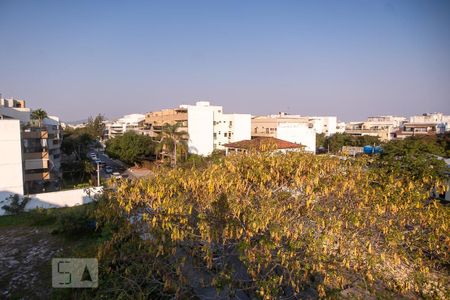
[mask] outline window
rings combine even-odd
[[[224,136],[225,137],[227,137],[227,133],[225,131]]]
[[[215,133],[213,133],[213,138],[216,139],[217,139],[217,134]]]
[[[258,127],[255,127],[254,129],[254,133],[258,133]]]
[[[269,134],[269,128],[266,128],[266,134]]]

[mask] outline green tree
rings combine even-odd
[[[106,146],[106,151],[111,157],[120,159],[125,162],[130,164],[139,162],[143,157],[147,156],[152,153],[154,148],[154,144],[153,140],[149,137],[144,135],[140,135],[134,132],[127,132],[124,134],[107,141]]]
[[[316,134],[316,146],[317,148],[321,147],[325,147],[327,138],[324,133],[320,133],[322,134]]]
[[[62,142],[61,147],[62,152],[67,155],[70,155],[74,153],[78,160],[85,159],[87,154],[89,145],[95,141],[92,136],[82,131],[77,130],[70,133],[65,132]]]
[[[171,164],[174,168],[177,164],[177,156],[184,154],[185,158],[187,157],[188,147],[186,141],[188,135],[187,131],[179,130],[182,125],[181,123],[170,124],[166,123],[163,127],[161,133],[159,137],[159,143],[156,150],[159,154],[163,151],[171,152]]]
[[[414,136],[401,140],[393,140],[383,145],[383,151],[376,161],[375,166],[377,167],[381,167],[389,173],[401,173],[411,177],[411,178],[418,179],[429,176],[438,177],[442,177],[447,169],[445,162],[440,157],[445,156],[446,154],[445,147],[438,143],[436,137],[428,137]]]
[[[329,148],[330,152],[335,153],[340,152],[343,146],[355,146],[362,147],[368,145],[379,145],[381,142],[378,137],[370,136],[354,136],[344,133],[337,133],[325,139],[325,148]]]
[[[42,121],[46,118],[48,117],[47,112],[45,110],[41,109],[35,109],[37,110],[33,110],[31,114],[31,119],[33,120],[37,120],[40,128],[42,125]]]
[[[98,139],[103,137],[103,133],[105,128],[104,121],[104,117],[100,114],[94,118],[90,117],[87,124],[86,125],[83,129],[84,132],[89,135],[94,139]]]

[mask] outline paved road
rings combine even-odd
[[[96,157],[107,165],[105,166],[100,169],[100,174],[102,178],[109,178],[110,176],[111,175],[105,172],[105,168],[107,166],[111,166],[113,168],[113,172],[119,172],[121,173],[126,170],[126,166],[124,163],[114,159],[112,159],[103,152],[92,149],[89,153],[93,152],[98,156]]]

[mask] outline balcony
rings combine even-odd
[[[31,170],[44,169],[48,169],[49,167],[49,162],[48,158],[46,159],[33,159],[25,160],[25,170]]]
[[[48,159],[49,157],[49,153],[47,151],[43,151],[43,152],[23,153],[23,156],[24,160],[37,159]]]
[[[25,139],[47,139],[48,137],[48,132],[46,131],[30,131],[28,132],[26,131],[22,133],[22,138]]]
[[[25,174],[24,175],[24,179],[27,183],[27,181],[44,180],[49,180],[50,178],[50,173],[48,172],[43,172],[43,173]]]

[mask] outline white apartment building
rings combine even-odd
[[[12,98],[10,99],[4,99],[0,97],[0,119],[14,119],[19,120],[23,123],[28,123],[30,120],[30,112],[31,114],[30,108],[25,108],[25,101]]]
[[[131,115],[126,115],[112,122],[106,122],[105,125],[107,132],[108,138],[113,138],[120,135],[124,134],[126,132],[133,131],[138,132],[143,126],[145,118],[145,115],[141,114],[129,114]]]
[[[410,117],[410,119],[409,123],[416,124],[443,124],[438,127],[445,127],[445,131],[449,131],[450,129],[450,115],[445,115],[442,113],[425,113],[423,114]]]
[[[309,119],[308,121],[316,133],[320,134],[324,133],[326,136],[330,136],[336,133],[337,131],[337,117],[333,116],[320,116],[318,117],[308,117]]]
[[[225,149],[224,145],[228,143],[244,140],[249,140],[251,137],[251,114],[223,114],[223,106],[212,106],[208,101],[200,101],[193,105],[183,105],[179,107],[187,109],[188,127],[189,140],[188,141],[189,152],[192,153],[205,156],[209,155],[216,149],[221,150]]]
[[[313,127],[313,126],[309,121],[309,117],[290,116],[286,118],[286,115],[270,115],[268,116],[260,116],[252,118],[252,128],[251,135],[254,137],[273,137],[290,142],[300,144],[304,146],[306,151],[315,153],[316,145],[316,132]]]
[[[341,134],[345,132],[346,124],[345,122],[338,122],[336,128],[336,133],[340,133]]]
[[[30,121],[30,116],[31,110],[25,107],[25,102],[21,99],[11,107],[11,101],[6,102],[2,100],[0,126],[0,193],[10,193],[25,194],[56,190],[60,189],[61,173],[61,154],[60,150],[62,135],[60,123],[58,117],[49,117],[44,119],[41,125],[34,121]],[[18,103],[21,107],[15,107]],[[6,104],[8,109],[4,109]]]
[[[316,149],[316,134],[315,130],[310,128],[307,124],[297,123],[279,123],[277,129],[276,138],[305,146],[304,150],[310,152],[315,153]]]
[[[22,152],[21,129],[19,120],[0,120],[0,148],[1,152],[0,159],[0,201],[2,201],[11,194],[16,194],[23,195],[24,191],[24,183],[22,163]]]

